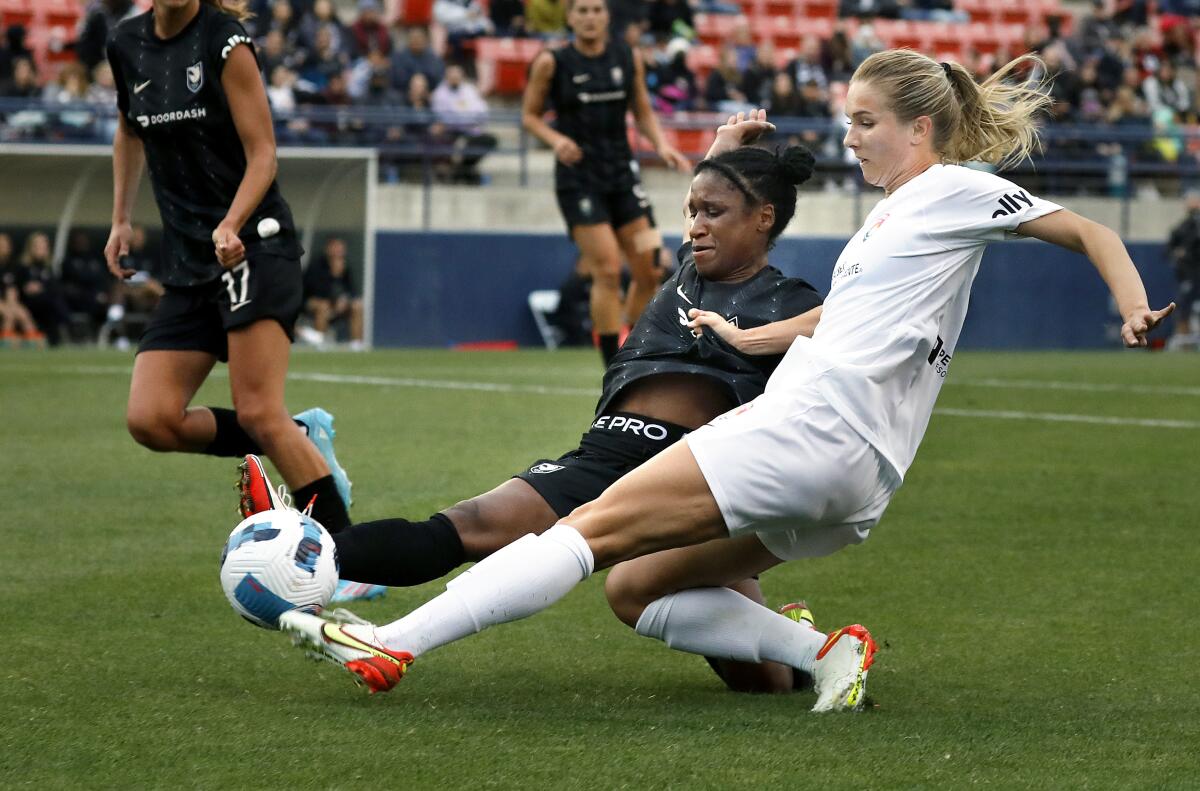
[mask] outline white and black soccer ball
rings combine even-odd
[[[327,605],[338,583],[338,565],[334,541],[324,527],[307,515],[294,510],[268,510],[246,518],[231,533],[222,553],[220,576],[223,590],[234,610],[251,622],[264,628],[275,629],[280,614],[298,608],[315,614]]]

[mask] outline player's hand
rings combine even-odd
[[[676,171],[687,173],[692,170],[691,160],[671,146],[664,143],[656,152],[662,161]]]
[[[694,336],[700,337],[705,327],[712,329],[716,334],[736,349],[741,350],[740,342],[743,331],[717,313],[700,309],[693,308],[688,311],[689,321],[687,325],[691,330]]]
[[[229,223],[223,222],[212,232],[212,239],[215,246],[216,256],[222,267],[229,269],[242,262],[245,257],[245,249],[235,229]]]
[[[572,166],[583,160],[583,152],[575,142],[568,137],[562,136],[554,144],[553,149],[556,159],[564,165],[568,166]]]
[[[1121,331],[1121,337],[1127,347],[1147,347],[1146,335],[1161,323],[1168,316],[1173,312],[1176,306],[1173,301],[1162,310],[1152,310],[1147,307],[1138,308],[1129,312]]]
[[[108,270],[115,278],[126,279],[135,274],[136,270],[123,267],[120,260],[129,254],[129,244],[132,234],[131,224],[126,222],[113,225],[107,242],[104,249],[105,258]]]
[[[739,146],[748,145],[756,141],[765,134],[772,132],[777,128],[767,121],[767,113],[765,109],[758,109],[749,113],[740,112],[735,115],[731,115],[725,124],[718,128],[717,133],[718,138],[729,140]]]

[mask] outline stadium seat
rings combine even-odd
[[[519,95],[525,88],[530,63],[545,46],[542,41],[533,39],[497,38],[479,38],[476,42],[476,67],[480,91],[484,94]]]
[[[398,4],[398,23],[407,26],[417,25],[426,26],[432,22],[433,16],[433,0],[401,0]]]
[[[537,328],[547,349],[553,350],[557,348],[562,339],[562,332],[550,323],[548,317],[557,310],[561,296],[559,290],[547,289],[531,291],[528,296],[528,305]]]
[[[74,30],[82,13],[82,9],[78,0],[37,0],[35,5],[39,22],[50,27],[66,27],[70,32]]]
[[[0,0],[0,27],[6,28],[15,25],[21,25],[27,27],[32,23],[34,16],[34,9],[32,0]]]
[[[967,13],[971,22],[986,23],[994,22],[996,17],[994,5],[992,0],[956,0],[955,5],[955,9]]]
[[[823,19],[834,20],[838,18],[838,5],[837,0],[805,0],[804,5],[804,17],[811,19]]]
[[[702,44],[718,47],[729,38],[738,17],[733,15],[717,14],[696,14],[694,18],[697,35]]]
[[[939,55],[951,55],[953,60],[961,62],[970,44],[968,25],[957,23],[929,23],[926,28],[928,35],[928,46],[930,51]]]
[[[762,0],[760,10],[752,16],[761,17],[771,17],[776,16],[794,18],[803,15],[803,11],[806,0]]]

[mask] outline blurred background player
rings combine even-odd
[[[1177,282],[1177,309],[1174,333],[1168,344],[1168,348],[1200,347],[1200,322],[1194,318],[1200,298],[1200,192],[1191,191],[1187,194],[1186,215],[1172,230],[1167,243],[1167,254],[1174,271]]]
[[[332,416],[317,408],[291,419],[282,400],[294,323],[302,305],[300,249],[289,208],[275,183],[275,142],[268,103],[253,46],[241,22],[248,16],[243,2],[232,0],[157,0],[150,11],[119,23],[109,38],[107,54],[116,82],[120,119],[113,145],[114,197],[113,224],[104,255],[111,273],[125,279],[136,273],[122,261],[130,251],[132,206],[144,163],[148,166],[163,225],[161,280],[166,289],[141,340],[134,366],[127,412],[128,430],[139,443],[153,450],[240,456],[258,449],[271,459],[303,508],[314,499],[314,516],[333,533],[349,524],[350,483],[334,457]],[[227,361],[234,409],[188,406],[218,360]]]
[[[556,156],[555,187],[560,210],[592,276],[591,309],[593,328],[606,366],[616,353],[623,322],[634,323],[658,287],[654,264],[662,239],[650,220],[650,208],[627,137],[625,119],[627,110],[632,110],[637,126],[666,165],[686,172],[691,163],[666,142],[651,107],[641,57],[622,41],[609,41],[609,16],[605,0],[567,0],[567,21],[574,34],[572,43],[560,49],[543,51],[533,61],[523,101],[522,120],[525,129],[552,148]],[[630,264],[633,279],[623,304],[620,287],[621,253]],[[548,103],[557,112],[553,127],[542,118]]]

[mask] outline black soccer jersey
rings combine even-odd
[[[783,355],[748,356],[738,352],[710,330],[695,338],[687,325],[687,311],[695,307],[716,313],[746,329],[793,317],[823,304],[819,293],[803,279],[785,277],[778,269],[768,266],[749,279],[738,283],[722,283],[703,280],[696,268],[690,241],[678,250],[679,268],[652,299],[605,373],[597,414],[601,414],[624,387],[644,377],[657,374],[679,373],[704,375],[722,383],[738,406],[760,395]]]
[[[221,82],[222,69],[232,49],[241,44],[254,48],[241,22],[203,2],[197,14],[180,33],[165,41],[155,34],[152,10],[118,24],[109,40],[107,51],[116,82],[119,111],[143,143],[147,165],[163,224],[161,280],[168,285],[186,286],[209,282],[224,272],[217,260],[210,235],[225,216],[241,182],[247,164]],[[248,259],[255,250],[287,257],[300,255],[291,213],[274,182],[241,231]],[[258,222],[273,217],[281,226],[278,235],[260,241],[257,231]]]
[[[582,54],[574,45],[551,51],[555,60],[555,69],[549,93],[550,101],[556,112],[554,128],[574,141],[583,152],[583,160],[570,168],[556,161],[556,190],[579,189],[605,192],[628,189],[637,180],[626,130],[626,114],[633,96],[634,65],[632,51],[624,43],[610,42],[601,55],[593,57]]]

